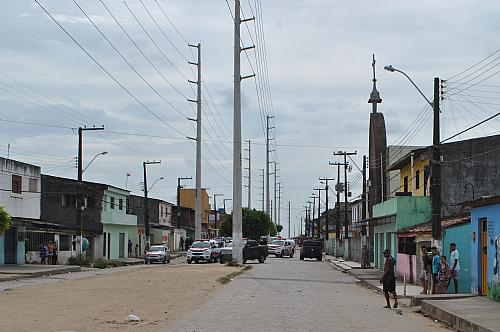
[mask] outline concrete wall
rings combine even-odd
[[[185,207],[195,209],[196,195],[196,189],[190,189],[184,188],[180,190],[180,199],[179,197],[181,207]],[[209,220],[209,216],[211,212],[211,206],[209,202],[209,197],[207,191],[203,189],[202,192],[202,197],[201,201],[202,209],[202,224],[208,224]]]
[[[409,196],[401,196],[394,199],[392,199],[397,201],[397,218],[396,216],[398,230],[404,228],[428,222],[431,218],[431,210],[430,197],[426,196],[417,197]]]
[[[396,265],[396,274],[398,278],[402,280],[404,275],[406,278],[406,282],[409,284],[411,280],[410,276],[413,276],[413,284],[418,284],[419,279],[419,275],[417,275],[417,255],[412,255],[402,254],[398,253],[396,257],[397,264]]]
[[[474,238],[470,241],[471,265],[471,292],[477,294],[478,292],[481,276],[480,277],[481,265],[481,254],[480,235],[481,233],[478,222],[480,218],[487,218],[487,275],[488,297],[497,301],[500,301],[500,224],[500,204],[480,207],[472,209],[471,220],[471,230],[474,234]]]
[[[119,245],[119,233],[125,233],[124,240],[123,256],[124,258],[128,257],[128,243],[129,233],[134,231],[134,226],[125,226],[121,225],[103,224],[103,236],[106,232],[106,252],[105,259],[108,259],[107,255],[109,245],[110,254],[109,259],[119,259],[120,258]],[[110,240],[108,243],[108,234],[110,234]],[[102,245],[101,250],[103,249],[104,245]],[[137,229],[135,226],[135,232]],[[99,240],[102,241],[102,239]]]
[[[413,176],[412,173],[412,168],[410,164],[407,165],[400,170],[400,184],[401,188],[397,191],[405,191],[403,186],[405,177],[409,178],[408,179],[408,192],[412,192],[412,196],[424,196],[424,190],[428,197],[430,193],[430,177],[426,184],[424,181],[424,170],[427,165],[429,165],[429,159],[425,158],[420,159],[417,157],[415,157],[413,168]],[[419,187],[416,186],[417,182],[417,171],[419,171]],[[428,156],[425,153],[424,156]]]
[[[391,250],[391,255],[396,258],[397,246],[396,225],[395,223],[386,224],[374,227],[374,236],[373,240],[374,248],[374,259],[375,267],[380,270],[383,270],[384,263],[384,259],[382,255],[383,250],[387,249]]]
[[[459,280],[459,292],[470,292],[471,286],[471,253],[470,249],[471,237],[471,223],[467,223],[455,227],[451,227],[443,230],[443,251],[441,254],[446,256],[451,269],[452,265],[449,258],[450,254],[449,247],[452,242],[456,243],[460,257],[459,261],[460,265]],[[448,293],[453,293],[454,291],[453,282],[448,289]]]

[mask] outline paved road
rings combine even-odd
[[[383,296],[356,284],[354,278],[333,269],[329,262],[322,262],[284,258],[269,257],[265,264],[253,264],[253,269],[232,281],[209,303],[196,307],[179,320],[175,321],[164,331],[324,331],[448,331],[433,321],[407,309],[403,309],[401,316],[396,309],[383,309],[384,302]]]

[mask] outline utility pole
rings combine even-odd
[[[197,124],[196,149],[196,191],[195,214],[195,239],[200,239],[202,234],[202,209],[201,198],[202,193],[201,186],[202,179],[201,158],[202,136],[201,138],[202,126],[202,107],[202,73],[201,50],[201,44],[199,43],[196,45],[189,44],[190,47],[197,48],[198,54],[198,58],[197,63],[189,62],[189,64],[196,66],[198,70],[197,81],[188,81],[191,83],[197,85],[197,97],[196,101],[187,99],[188,101],[197,103],[197,117],[195,120]]]
[[[217,231],[217,225],[218,219],[217,221],[218,217],[217,219],[218,214],[217,210],[216,197],[219,196],[224,196],[224,194],[215,194],[213,195],[214,203],[214,209],[215,215],[214,213],[215,223],[215,228]]]
[[[343,163],[337,162],[331,163],[333,162],[329,162],[329,165],[333,166],[337,166],[337,182],[335,187],[336,193],[336,239],[340,239],[341,232],[340,230],[341,226],[340,221],[340,194],[344,189],[342,188],[342,184],[340,181],[340,167],[346,165]]]
[[[362,218],[361,218],[364,222],[367,218],[367,183],[366,185],[367,178],[366,180],[367,174],[366,175],[367,167],[367,158],[365,154],[363,157],[363,163],[362,182],[363,180],[362,189]],[[363,222],[362,231],[361,229],[362,241],[362,247],[367,244],[366,243],[367,229],[366,224],[365,226]]]
[[[300,226],[300,230],[299,235],[303,234],[302,233],[303,225],[303,217],[301,216]]]
[[[243,158],[248,161],[248,167],[246,168],[244,168],[248,170],[248,176],[245,177],[248,179],[248,184],[246,187],[248,188],[248,192],[247,205],[248,209],[251,209],[251,163],[251,140],[248,140],[248,149],[243,149],[248,152],[248,158]]]
[[[318,229],[318,238],[322,237],[321,236],[321,210],[320,206],[321,202],[321,191],[325,190],[326,192],[326,211],[329,211],[328,210],[328,189],[327,187],[325,188],[315,188],[312,190],[317,190],[318,192],[318,221],[317,225]],[[328,230],[325,231],[328,233]],[[327,214],[328,216],[328,212],[327,212]]]
[[[228,198],[230,199],[223,199],[223,202],[224,214],[226,214],[226,201],[230,201],[233,199]]]
[[[261,193],[261,199],[262,211],[265,212],[265,171],[264,169],[260,169],[261,173],[261,178],[262,178],[260,182],[262,187],[261,188],[262,192]]]
[[[440,250],[442,249],[441,236],[441,189],[440,142],[440,121],[439,117],[440,109],[440,78],[434,78],[433,118],[433,141],[431,163],[431,181],[430,185],[431,207],[432,234],[433,244]]]
[[[310,236],[311,238],[311,204],[314,202],[308,201],[309,207],[308,205],[307,220],[307,226],[308,230],[307,230],[309,238]]]
[[[288,238],[291,238],[291,203],[292,202],[288,201]]]
[[[184,180],[190,180],[193,178],[191,177],[178,177],[177,186],[177,212],[176,214],[177,228],[180,229],[180,220],[181,214],[180,197],[180,193],[182,188],[181,181]]]
[[[277,196],[277,189],[278,191],[277,180],[278,177],[277,172],[277,166],[278,162],[276,161],[274,161],[274,174],[273,172],[274,178],[274,203],[275,206],[274,211],[274,220],[275,224],[278,224],[278,220],[277,213],[278,208],[279,208],[277,204],[278,201]]]
[[[329,186],[328,181],[332,181],[336,179],[332,178],[319,178],[320,181],[325,181],[325,185],[326,201],[325,203],[326,215],[325,217],[326,223],[325,222],[326,230],[325,238],[328,242],[329,238],[329,226],[330,222],[329,203]]]
[[[278,184],[278,192],[277,215],[277,222],[280,226],[281,224],[281,217],[280,219],[281,213],[281,191],[282,187],[281,186],[282,182],[280,181]]]
[[[266,186],[265,184],[266,190],[266,213],[271,219],[272,217],[270,214],[270,199],[271,201],[270,194],[270,171],[269,167],[270,163],[270,141],[271,139],[270,134],[270,130],[274,128],[275,127],[270,127],[270,119],[275,117],[273,116],[267,116],[266,119]]]
[[[256,74],[242,77],[240,64],[241,52],[255,47],[254,45],[249,47],[241,48],[241,38],[240,33],[241,27],[241,23],[252,20],[255,18],[241,19],[241,13],[240,0],[235,0],[234,17],[234,95],[233,99],[234,105],[233,136],[233,205],[233,259],[238,264],[242,264],[243,260],[242,253],[242,166],[242,142],[241,123],[242,119],[241,112],[241,81],[247,78],[254,77]]]
[[[150,244],[149,219],[148,202],[148,197],[147,176],[147,165],[154,164],[159,164],[162,162],[160,161],[144,161],[143,163],[144,183],[144,214],[145,236],[145,241],[146,245]]]
[[[334,155],[343,155],[344,157],[344,183],[345,181],[344,188],[344,228],[345,226],[344,232],[345,230],[344,238],[347,239],[349,238],[349,230],[348,209],[348,200],[347,171],[347,167],[348,165],[347,160],[347,156],[354,155],[358,154],[355,152],[337,151],[339,152],[334,153]]]
[[[78,173],[77,180],[77,201],[76,212],[77,234],[77,240],[79,240],[79,250],[78,254],[82,254],[82,232],[83,234],[82,225],[82,210],[84,207],[83,197],[81,188],[83,180],[83,132],[86,131],[104,130],[104,126],[102,127],[78,127],[78,165],[77,169]]]
[[[313,199],[312,216],[312,220],[310,220],[311,234],[312,232],[311,237],[314,237],[315,221],[314,223],[315,217],[316,207],[315,207],[317,196],[313,193],[309,198]]]

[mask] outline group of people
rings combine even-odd
[[[56,242],[52,241],[49,241],[39,246],[39,252],[41,260],[41,264],[52,265],[56,265],[57,263],[57,246]]]
[[[425,246],[421,247],[422,255],[422,270],[420,278],[423,289],[421,294],[428,294],[430,290],[434,294],[442,294],[446,293],[453,279],[455,293],[458,293],[458,280],[460,268],[459,259],[459,253],[455,243],[450,243],[450,263],[448,263],[446,255],[439,255],[436,247],[431,247],[431,252],[430,254]],[[398,308],[398,301],[396,291],[396,279],[395,270],[396,260],[392,257],[389,248],[383,252],[385,258],[384,273],[380,281],[383,286],[383,290],[386,300],[386,304],[385,308],[391,308],[390,301],[390,294],[393,294],[394,302],[393,308]]]
[[[448,263],[446,255],[439,255],[436,247],[431,247],[431,252],[430,254],[425,246],[421,248],[422,254],[422,270],[420,278],[423,289],[421,294],[428,294],[430,290],[434,294],[442,294],[446,293],[453,279],[455,293],[458,293],[458,280],[460,268],[459,259],[459,254],[455,243],[450,243],[450,262]]]
[[[188,237],[186,237],[185,241],[184,239],[181,235],[179,242],[179,245],[180,251],[184,251],[188,249],[191,246],[194,241]]]

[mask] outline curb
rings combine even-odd
[[[11,281],[27,278],[33,278],[63,274],[75,272],[80,272],[82,267],[78,266],[68,266],[68,267],[60,269],[49,271],[44,271],[32,273],[18,273],[14,275],[11,277],[6,277],[1,279],[0,282]]]

